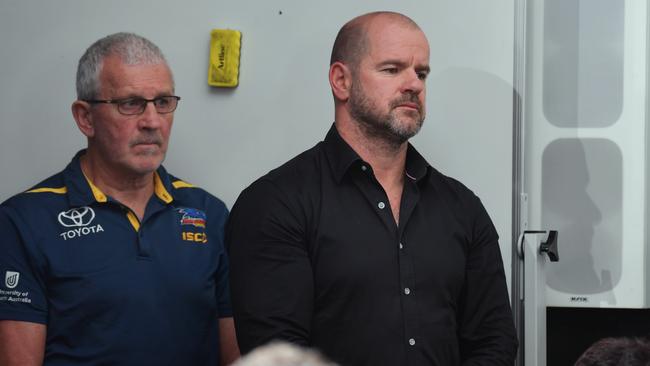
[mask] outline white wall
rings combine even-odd
[[[177,94],[183,97],[176,114],[170,149],[165,165],[172,173],[213,192],[231,206],[242,189],[259,176],[322,139],[333,120],[333,105],[327,80],[329,54],[336,32],[347,19],[372,10],[396,10],[411,16],[423,29],[430,39],[432,73],[428,82],[427,122],[413,144],[440,170],[463,181],[481,197],[500,233],[504,262],[509,273],[511,253],[512,98],[514,2],[505,0],[483,1],[419,0],[385,1],[230,1],[113,0],[109,1],[70,0],[45,1],[29,0],[0,0],[0,170],[2,174],[1,201],[63,168],[75,152],[86,144],[71,118],[70,105],[75,98],[74,79],[77,61],[87,46],[100,37],[119,31],[133,31],[151,39],[162,48],[175,74]],[[206,86],[209,38],[211,28],[230,28],[242,31],[240,86],[233,90],[219,90]]]

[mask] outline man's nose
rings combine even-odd
[[[402,92],[408,92],[418,94],[423,91],[425,86],[424,81],[420,76],[419,73],[414,70],[410,70],[406,73]]]
[[[156,110],[155,105],[153,101],[148,101],[145,105],[144,110],[140,116],[139,121],[139,125],[143,128],[158,128],[164,119],[163,115]]]

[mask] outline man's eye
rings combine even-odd
[[[426,79],[428,75],[428,73],[424,72],[418,72],[417,74],[419,79],[422,80],[426,80]]]
[[[161,98],[157,98],[155,101],[155,103],[157,106],[164,107],[168,106],[170,103],[170,102],[169,98],[165,97]]]
[[[128,108],[139,108],[143,103],[143,99],[139,98],[130,98],[132,99],[128,99],[121,102],[120,103],[123,107]]]
[[[391,74],[396,74],[398,71],[399,70],[395,67],[387,67],[389,68],[385,68],[381,71]]]

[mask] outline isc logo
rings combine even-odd
[[[204,233],[186,232],[182,232],[182,239],[186,241],[189,241],[199,243],[207,243],[207,235]]]

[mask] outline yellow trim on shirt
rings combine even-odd
[[[178,181],[174,181],[172,184],[176,189],[181,188],[194,188],[195,186],[189,183],[185,182],[181,180],[176,180]]]
[[[53,188],[48,187],[36,188],[28,191],[25,193],[42,193],[46,192],[59,194],[63,194],[67,193],[67,187],[63,186],[65,187]]]
[[[99,188],[95,186],[89,178],[82,172],[84,176],[90,187],[94,197],[97,202],[107,202],[107,197]]]
[[[173,201],[173,199],[171,195],[166,189],[163,184],[161,179],[157,172],[154,172],[154,191],[157,196],[163,201],[168,204],[169,203]]]
[[[127,213],[127,217],[129,221],[136,231],[136,232],[139,231],[140,226],[140,222],[139,220],[133,212],[129,210]]]

